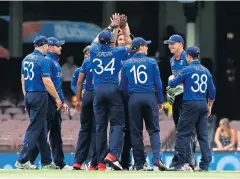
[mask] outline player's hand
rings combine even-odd
[[[111,23],[115,28],[120,26],[120,17],[119,13],[114,13],[116,14],[113,14],[111,18],[110,17]]]
[[[170,80],[174,79],[174,75],[170,75],[172,76],[169,76],[169,80]]]
[[[127,16],[125,14],[121,14],[123,15],[120,15],[120,28],[122,28],[126,27],[127,23]]]
[[[158,104],[158,109],[159,111],[163,110],[163,104]]]
[[[82,102],[80,101],[81,102],[78,101],[75,107],[75,109],[79,112],[81,112],[82,108]]]
[[[65,103],[63,103],[61,109],[64,111],[62,112],[67,112],[69,108],[67,104]]]
[[[212,108],[210,107],[208,107],[208,118],[211,114],[211,112]]]
[[[57,110],[58,110],[62,107],[62,103],[61,100],[57,99],[56,98],[56,102]]]

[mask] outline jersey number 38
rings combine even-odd
[[[195,73],[190,77],[194,80],[194,84],[196,84],[194,89],[193,85],[192,87],[191,85],[191,90],[194,92],[198,92],[200,91],[201,93],[205,93],[207,88],[207,82],[208,78],[206,74],[202,74],[200,77],[199,74]]]

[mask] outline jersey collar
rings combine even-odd
[[[47,56],[56,61],[59,61],[59,56],[57,54],[50,52],[48,52],[46,56]]]
[[[199,60],[194,60],[189,64],[200,64]]]
[[[132,56],[137,57],[146,56],[142,53],[136,53]]]
[[[180,55],[180,58],[178,60],[182,60],[185,56],[186,54],[185,50],[183,50]],[[174,55],[172,58],[175,60],[176,60],[178,59],[175,59]]]
[[[33,53],[37,55],[39,55],[43,56],[43,55],[40,51],[35,49]]]

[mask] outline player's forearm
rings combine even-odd
[[[126,27],[122,28],[123,36],[124,34],[125,44],[127,45],[131,45],[132,44],[132,40],[130,36],[130,30],[128,24]]]
[[[43,82],[47,90],[54,98],[59,100],[60,102],[61,100],[57,92],[53,83],[49,77],[45,77],[47,78],[43,78]]]
[[[25,86],[24,77],[22,77],[21,80],[22,87],[22,91],[24,96],[26,95]]]
[[[65,102],[63,93],[62,88],[59,92],[58,90],[58,94],[63,104]]]
[[[82,101],[82,90],[83,84],[83,80],[78,80],[77,85],[76,91],[77,99],[79,102]]]
[[[118,27],[114,29],[113,34],[113,38],[112,47],[116,47],[116,44],[118,32],[120,28]]]
[[[212,108],[214,101],[215,100],[210,100],[209,98],[208,103],[208,107],[211,108]]]

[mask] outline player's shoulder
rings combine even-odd
[[[146,57],[146,62],[151,63],[149,64],[157,65],[157,61],[153,58],[149,57]]]
[[[112,47],[112,50],[115,52],[124,52],[124,53],[128,51],[128,48],[125,46],[119,46],[117,47]]]
[[[78,73],[81,69],[81,67],[79,67],[75,69],[74,73]]]
[[[100,46],[101,45],[97,42],[92,42],[90,46],[90,52],[95,53],[97,52]]]
[[[90,63],[90,58],[85,58],[87,59],[84,59],[83,63]]]
[[[212,76],[210,71],[205,67],[202,65],[201,66],[208,75],[208,76]]]

